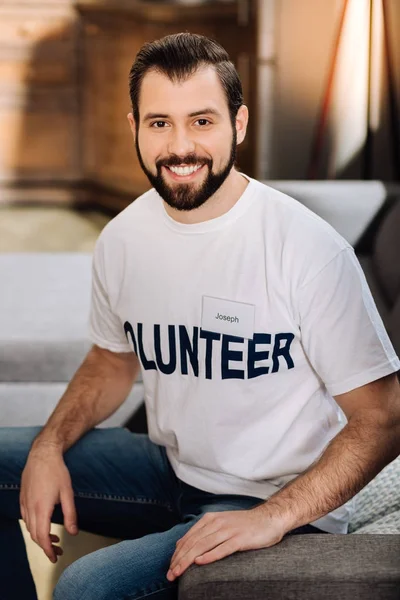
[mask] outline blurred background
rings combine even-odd
[[[131,110],[128,91],[128,72],[142,44],[170,33],[188,30],[215,38],[227,49],[241,76],[250,119],[246,141],[239,146],[238,168],[251,176],[270,183],[293,196],[327,220],[354,246],[395,349],[400,355],[400,115],[400,0],[146,0],[0,0],[0,426],[44,425],[90,346],[86,334],[90,300],[91,254],[100,231],[110,219],[150,187],[138,164],[126,115]],[[53,567],[23,529],[40,600],[51,600],[53,588],[62,570],[80,555],[115,541],[84,534],[70,541],[59,525],[51,530],[64,538],[66,556]],[[139,380],[121,409],[103,424],[144,431],[143,384]]]
[[[238,168],[262,180],[340,179],[379,179],[387,182],[400,180],[399,102],[400,94],[400,2],[396,0],[185,0],[166,1],[102,0],[1,0],[0,15],[0,251],[37,250],[91,250],[98,233],[109,218],[150,187],[138,164],[126,118],[129,111],[128,72],[138,50],[144,42],[184,29],[213,37],[224,45],[238,69],[243,82],[245,101],[250,110],[250,123],[246,141],[239,149]]]

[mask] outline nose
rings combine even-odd
[[[169,141],[168,146],[168,153],[177,155],[175,156],[183,157],[187,156],[189,153],[193,153],[195,148],[195,144],[191,138],[189,133],[186,128],[173,128]]]

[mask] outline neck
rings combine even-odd
[[[194,224],[210,220],[221,216],[230,210],[236,203],[242,195],[248,184],[248,180],[239,173],[233,167],[231,172],[219,189],[200,207],[189,211],[180,211],[171,207],[165,202],[163,202],[166,211],[169,216],[176,221],[185,224]]]

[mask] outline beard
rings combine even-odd
[[[218,172],[213,173],[213,163],[212,159],[197,156],[196,154],[192,153],[183,158],[173,155],[165,159],[159,159],[156,163],[157,174],[155,176],[145,165],[140,152],[139,143],[139,135],[136,136],[135,145],[138,158],[141,167],[151,184],[166,203],[171,207],[180,211],[190,211],[200,207],[218,190],[227,178],[231,170],[235,163],[237,142],[236,129],[233,127],[233,133],[230,154],[228,161]],[[195,182],[191,183],[184,183],[171,186],[166,183],[162,174],[162,167],[177,166],[182,165],[188,166],[201,165],[206,165],[207,173],[205,180],[198,188]]]

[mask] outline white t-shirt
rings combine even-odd
[[[91,340],[98,346],[117,352],[136,351],[140,359],[150,440],[166,447],[167,455],[178,478],[191,485],[216,494],[242,494],[266,499],[310,466],[348,421],[332,396],[352,390],[400,369],[400,362],[387,335],[352,247],[326,222],[292,198],[248,177],[249,184],[235,206],[222,216],[196,224],[180,224],[167,214],[161,197],[152,189],[137,199],[106,226],[99,237],[94,254],[92,302],[90,325]],[[353,500],[312,523],[326,531],[346,534]]]

